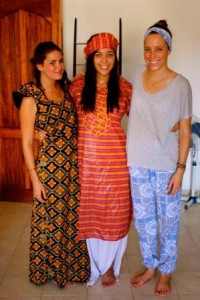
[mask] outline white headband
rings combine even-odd
[[[148,35],[152,32],[155,32],[161,35],[167,44],[169,48],[170,52],[172,49],[172,39],[169,33],[165,30],[161,28],[155,27],[151,27],[153,28],[149,28],[146,32],[144,36],[144,41]]]

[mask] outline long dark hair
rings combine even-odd
[[[96,68],[95,70],[93,59],[96,52],[96,51],[94,52],[88,56],[86,63],[86,67],[85,78],[84,86],[82,92],[82,98],[81,102],[83,111],[94,111],[95,109],[96,97]],[[120,93],[118,68],[119,64],[117,57],[115,52],[115,62],[110,74],[107,89],[108,87],[107,102],[107,112],[113,112],[114,107],[115,108],[119,108],[119,99]]]
[[[41,87],[41,83],[40,78],[41,72],[38,70],[37,65],[39,64],[43,64],[43,63],[46,58],[47,54],[51,52],[56,50],[63,54],[63,52],[60,47],[55,44],[54,42],[50,41],[43,41],[45,42],[40,42],[36,47],[34,51],[34,54],[30,61],[31,61],[33,68],[33,75],[37,87]],[[68,79],[66,71],[64,71],[63,74],[62,78],[59,80],[58,81],[62,89],[65,90],[66,83],[70,84],[70,80]]]

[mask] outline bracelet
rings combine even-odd
[[[187,169],[186,168],[186,164],[177,163],[177,168]]]
[[[27,170],[30,172],[31,172],[37,169],[36,168],[35,166],[34,168],[31,168]]]

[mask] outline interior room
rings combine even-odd
[[[19,113],[14,106],[12,98],[12,91],[31,78],[28,59],[38,41],[52,40],[63,49],[65,66],[70,80],[76,74],[85,70],[85,58],[83,52],[83,47],[90,36],[98,32],[109,32],[114,34],[117,38],[121,37],[121,62],[121,73],[127,80],[131,81],[134,70],[137,66],[144,63],[143,54],[143,45],[144,33],[149,26],[161,19],[166,19],[173,34],[172,52],[169,57],[169,66],[187,78],[191,84],[193,99],[193,114],[192,123],[200,123],[199,79],[200,61],[199,57],[200,41],[200,0],[109,0],[54,0],[10,1],[0,0],[0,103],[1,107],[0,112],[0,251],[0,300],[60,300],[64,299],[77,300],[150,300],[159,299],[153,294],[157,277],[140,288],[134,288],[130,283],[133,275],[143,270],[137,234],[132,221],[128,237],[128,245],[122,263],[119,280],[112,287],[102,287],[100,280],[93,287],[88,287],[84,284],[76,284],[59,289],[53,281],[37,286],[33,285],[28,279],[29,249],[32,197],[31,183],[22,152]],[[177,270],[172,276],[172,293],[164,299],[179,300],[200,300],[200,162],[199,158],[200,138],[197,138],[195,171],[192,164],[194,151],[191,146],[188,157],[182,186],[181,219]],[[195,195],[195,203],[186,206],[193,191]],[[125,133],[127,129],[128,117],[124,117],[122,122]],[[74,56],[77,60],[74,65]]]

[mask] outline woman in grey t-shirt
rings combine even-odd
[[[168,56],[172,47],[172,35],[165,20],[160,20],[146,31],[144,39],[144,57],[146,65],[137,69],[134,76],[134,87],[128,126],[127,151],[131,182],[131,189],[134,213],[135,226],[138,232],[144,267],[146,268],[143,272],[132,279],[132,285],[136,287],[143,285],[153,277],[156,269],[161,273],[155,291],[156,296],[167,296],[170,292],[171,273],[176,269],[177,253],[177,247],[180,219],[180,210],[181,188],[185,167],[190,145],[190,131],[192,111],[192,96],[190,84],[187,79],[169,68],[167,64]]]

